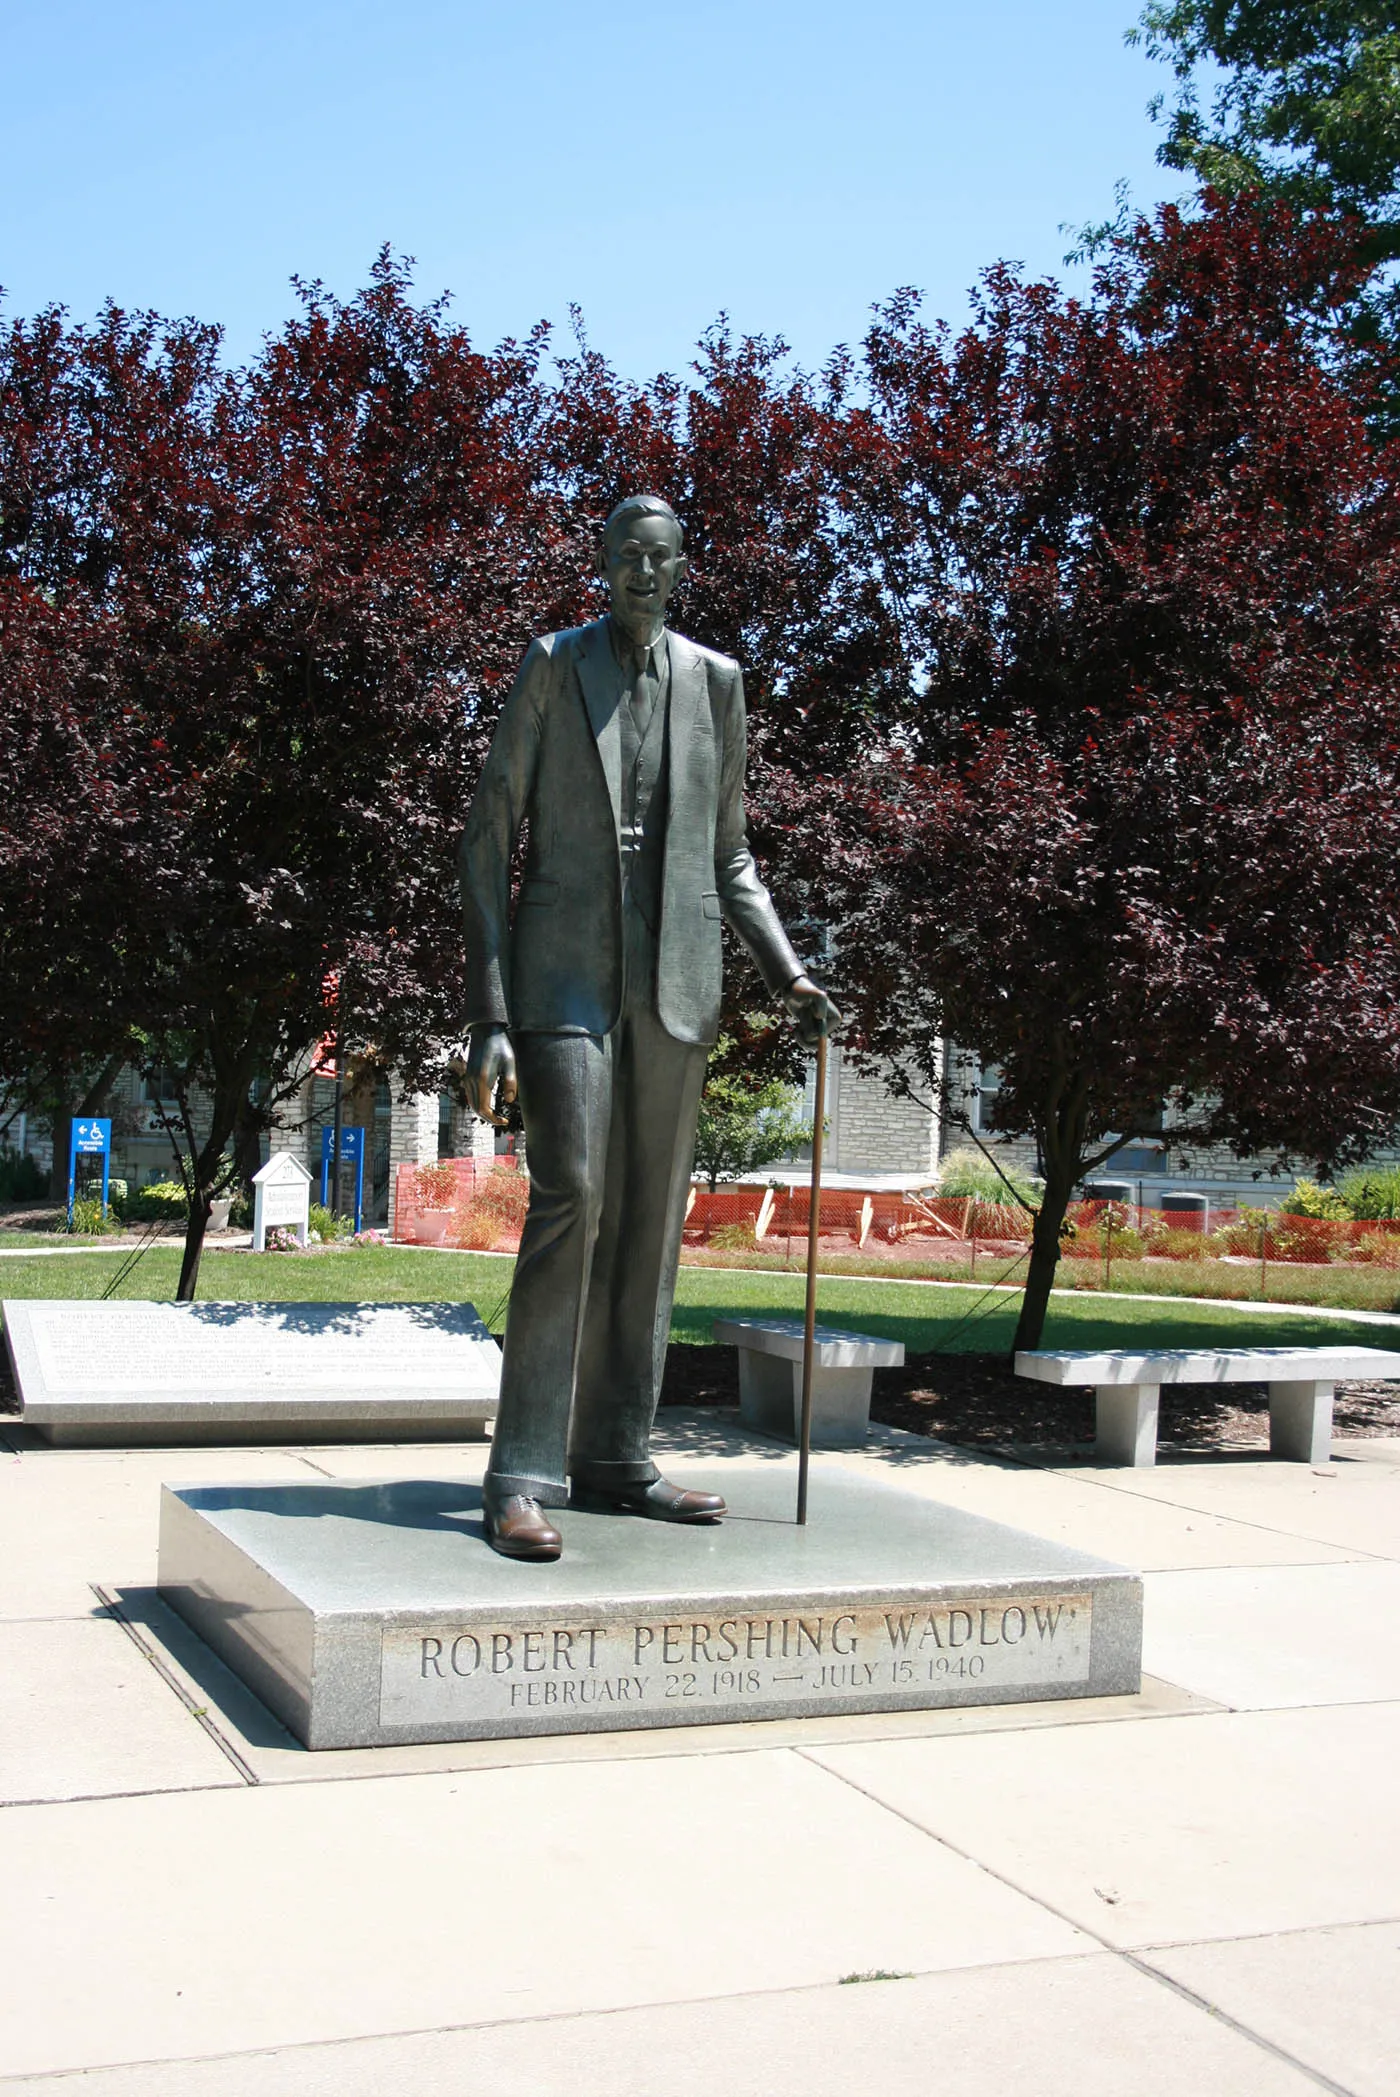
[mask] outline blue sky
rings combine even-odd
[[[582,306],[592,342],[633,378],[683,366],[700,331],[723,309],[738,329],[783,334],[808,364],[863,333],[871,304],[904,283],[924,289],[929,312],[960,319],[971,279],[1000,255],[1064,277],[1062,224],[1108,216],[1119,177],[1143,205],[1182,186],[1156,165],[1146,101],[1170,76],[1122,43],[1138,0],[806,0],[694,0],[688,5],[448,0],[337,0],[8,0],[6,119],[0,141],[0,275],[12,313],[57,300],[86,317],[105,299],[224,322],[231,356],[243,357],[293,309],[293,272],[350,293],[384,240],[415,257],[422,291],[452,290],[457,314],[483,344]]]

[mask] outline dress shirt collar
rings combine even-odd
[[[665,674],[669,656],[666,627],[661,626],[649,643],[637,643],[610,611],[607,617],[610,641],[615,659],[629,676],[635,674],[638,648],[645,648],[647,656],[647,668],[659,681]]]

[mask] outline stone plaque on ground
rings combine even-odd
[[[308,1746],[325,1748],[1134,1693],[1140,1686],[1141,1580],[1120,1567],[832,1466],[813,1475],[808,1526],[794,1526],[792,1474],[759,1465],[684,1480],[724,1491],[732,1513],[718,1526],[680,1527],[621,1516],[560,1512],[565,1554],[554,1564],[519,1564],[485,1546],[478,1487],[440,1481],[164,1489],[158,1578],[163,1595]]]
[[[53,1443],[103,1445],[341,1440],[458,1439],[480,1434],[496,1412],[500,1350],[470,1304],[288,1303],[165,1303],[14,1299],[3,1302],[5,1337],[26,1424]]]

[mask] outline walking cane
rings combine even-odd
[[[806,1525],[814,1374],[816,1287],[828,1042],[825,1028],[818,1039],[815,1087],[816,1101],[814,1118],[808,1238],[796,1524]]]

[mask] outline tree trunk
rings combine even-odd
[[[233,1139],[239,1186],[249,1200],[253,1198],[253,1176],[261,1167],[261,1141],[262,1121],[249,1099],[241,1103]]]
[[[195,1301],[202,1252],[214,1195],[227,1150],[247,1095],[248,1080],[241,1064],[237,1076],[227,1083],[216,1083],[211,1105],[211,1122],[205,1142],[192,1157],[187,1186],[189,1197],[188,1219],[176,1300],[183,1302]],[[184,1102],[181,1102],[187,1130],[192,1128]]]
[[[212,1204],[212,1197],[202,1190],[190,1198],[187,1226],[180,1273],[176,1293],[176,1300],[182,1302],[195,1301],[201,1257]]]
[[[69,1173],[73,1103],[70,1097],[58,1100],[53,1109],[52,1126],[52,1158],[49,1188],[49,1200],[66,1203]]]
[[[1060,1258],[1060,1235],[1073,1183],[1061,1178],[1057,1186],[1047,1177],[1044,1197],[1033,1227],[1032,1244],[1023,1299],[1013,1346],[1014,1351],[1039,1347]]]
[[[1035,1220],[1025,1289],[1012,1351],[1039,1347],[1060,1258],[1060,1235],[1071,1194],[1084,1169],[1088,1084],[1083,1071],[1076,1072],[1067,1054],[1055,1076],[1041,1128],[1036,1133],[1045,1171],[1044,1195]]]

